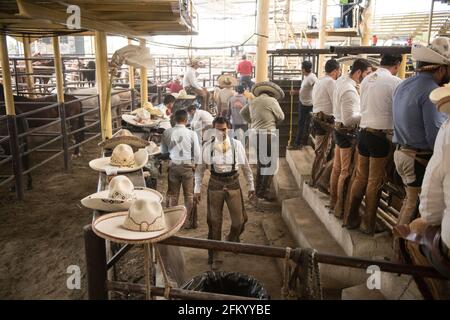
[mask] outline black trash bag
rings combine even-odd
[[[245,274],[234,272],[226,272],[222,271],[218,272],[208,271],[193,278],[181,286],[181,289],[212,293],[232,295],[254,298],[265,300],[269,300],[270,296],[264,286],[255,279]]]

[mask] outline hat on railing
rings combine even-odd
[[[144,148],[149,145],[149,142],[143,139],[132,134],[129,130],[125,129],[121,129],[115,133],[111,138],[103,141],[97,145],[105,149],[110,149],[115,147],[119,144],[126,144],[136,148]]]
[[[151,118],[151,115],[149,111],[148,111],[144,108],[140,108],[136,110],[134,114],[124,114],[122,115],[122,119],[126,122],[132,125],[140,127],[153,127],[159,124],[159,120],[155,120]]]
[[[128,210],[134,201],[140,199],[152,199],[160,202],[163,200],[163,196],[157,191],[149,188],[135,187],[129,178],[123,175],[119,175],[111,179],[107,190],[97,192],[86,197],[81,200],[82,205],[93,210],[108,211],[110,212]]]
[[[272,82],[268,81],[265,81],[257,83],[252,87],[252,92],[256,97],[260,95],[261,93],[266,92],[271,92],[275,99],[279,100],[284,98],[285,95],[283,90],[276,84]]]
[[[186,91],[186,90],[182,89],[184,90],[180,90],[179,93],[170,93],[178,100],[191,100],[196,98],[196,96],[194,95],[188,95]]]
[[[148,152],[144,149],[140,149],[135,153],[133,153],[133,149],[129,145],[125,144],[118,144],[113,150],[111,157],[104,157],[92,160],[89,162],[89,166],[96,171],[121,173],[128,172],[132,172],[141,169],[147,163],[148,159]]]
[[[435,89],[430,93],[429,97],[431,101],[435,104],[439,112],[450,114],[450,87],[440,87]]]
[[[153,243],[161,241],[175,234],[182,226],[186,218],[186,208],[183,206],[170,207],[164,211],[159,201],[148,199],[140,199],[134,201],[127,212],[120,212],[103,215],[95,220],[92,225],[94,232],[102,238],[121,243],[131,243],[135,244],[144,243]]]

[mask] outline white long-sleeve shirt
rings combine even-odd
[[[161,153],[164,154],[170,153],[170,158],[174,164],[185,162],[190,162],[199,163],[201,158],[201,151],[200,146],[197,135],[194,131],[187,129],[184,125],[178,124],[164,131],[162,138],[161,147]]]
[[[361,117],[360,128],[369,128],[382,130],[394,128],[392,106],[393,95],[396,88],[401,82],[401,79],[391,74],[390,71],[384,68],[379,68],[376,72],[369,74],[361,83],[360,89],[361,101]]]
[[[214,119],[212,115],[207,111],[203,110],[196,110],[195,114],[189,122],[192,129],[196,131],[202,130],[208,126],[211,126]]]
[[[336,81],[330,76],[326,75],[318,80],[315,84],[313,88],[312,95],[313,113],[323,112],[327,115],[333,115],[333,96],[336,84],[335,85]]]
[[[226,142],[230,144],[230,146],[224,154],[222,148],[221,150],[222,141],[218,141],[218,139],[214,139],[214,143],[210,140],[203,145],[202,156],[202,164],[197,165],[195,173],[195,180],[194,193],[201,193],[202,182],[205,170],[213,163],[214,168],[217,173],[226,173],[232,171],[233,159],[233,154],[232,150],[234,149],[235,155],[235,169],[237,170],[241,167],[247,182],[248,191],[254,191],[254,185],[253,174],[251,169],[243,146],[240,141],[227,137]],[[214,148],[213,153],[213,157],[211,157],[211,148]],[[230,147],[233,142],[234,148]]]
[[[358,93],[356,89],[356,83],[349,75],[345,75],[336,80],[336,87],[334,91],[333,98],[333,113],[336,122],[342,122],[346,126],[351,126],[358,125],[360,121],[361,116],[360,111],[360,98]]]
[[[312,91],[317,80],[317,76],[313,73],[312,72],[305,77],[304,78],[301,83],[301,87],[299,91],[299,99],[302,105],[305,106],[310,106],[313,104],[312,97]]]
[[[434,147],[434,152],[427,166],[422,185],[422,190],[420,196],[420,203],[419,210],[422,218],[428,223],[432,225],[441,225],[441,237],[446,246],[450,248],[450,118],[441,127],[437,136]]]
[[[199,89],[201,89],[201,87],[198,82],[197,80],[196,71],[195,69],[189,66],[190,67],[187,67],[186,71],[183,77],[183,88],[190,87],[190,86]]]

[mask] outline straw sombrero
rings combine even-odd
[[[188,95],[186,91],[187,90],[180,90],[179,93],[170,93],[178,100],[189,100],[194,99],[197,97],[194,95]]]
[[[236,78],[231,75],[227,74],[222,74],[218,79],[218,83],[220,87],[226,88],[233,87],[237,86],[238,83]]]
[[[252,92],[256,97],[260,95],[263,92],[271,92],[274,96],[274,98],[278,100],[283,99],[285,95],[282,89],[276,84],[272,82],[268,81],[264,81],[262,82],[256,83],[252,88]]]
[[[431,69],[436,67],[440,65],[450,65],[450,39],[445,37],[438,37],[432,41],[432,42],[429,46],[425,46],[418,44],[414,44],[411,50],[413,60],[430,63],[435,64],[433,65],[423,67],[421,70]]]
[[[114,149],[112,153],[111,157],[104,157],[92,160],[89,162],[89,166],[94,170],[108,173],[119,173],[132,172],[140,169],[145,166],[148,160],[148,154],[146,149],[140,149],[134,154],[131,146],[124,144],[118,144]]]
[[[189,62],[189,66],[193,67],[197,65],[200,67],[205,67],[205,63],[200,60],[201,59],[195,58],[191,58]]]
[[[104,215],[96,219],[92,224],[93,231],[100,237],[114,242],[123,243],[139,244],[146,243],[153,243],[161,241],[175,234],[182,227],[186,217],[186,208],[182,206],[169,207],[164,211],[159,201],[147,199],[140,199],[133,202],[128,211],[112,213]]]
[[[105,149],[111,149],[115,147],[119,144],[126,144],[136,148],[144,148],[149,145],[149,142],[143,139],[132,134],[129,130],[125,129],[121,129],[115,133],[111,138],[103,141],[97,145]]]
[[[150,116],[161,117],[165,116],[164,115],[159,108],[153,106],[153,104],[149,102],[145,102],[141,108],[138,108],[130,112],[130,114],[134,115],[138,114],[144,109],[151,114],[150,115]]]
[[[430,93],[429,97],[431,101],[435,104],[439,112],[450,114],[450,87],[440,87],[435,89]]]
[[[151,118],[151,114],[144,108],[140,108],[138,109],[137,109],[135,114],[124,114],[122,115],[122,119],[126,122],[132,125],[140,127],[153,127],[159,124],[159,120],[155,120]]]
[[[163,200],[163,196],[155,190],[149,188],[135,187],[129,178],[123,175],[119,175],[111,179],[107,190],[102,191],[89,195],[81,200],[82,205],[90,209],[103,211],[114,212],[128,210],[134,201],[140,199],[152,199],[160,202]]]
[[[149,156],[151,156],[156,155],[161,153],[161,148],[155,142],[151,141],[150,141],[148,146],[146,148],[147,151]]]

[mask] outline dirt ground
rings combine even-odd
[[[33,173],[34,190],[26,192],[25,200],[17,201],[14,194],[4,188],[0,189],[0,299],[87,299],[87,289],[84,244],[82,228],[91,222],[92,215],[90,210],[81,206],[80,199],[96,190],[98,175],[89,168],[88,161],[99,156],[99,150],[96,145],[98,141],[93,141],[85,146],[82,157],[74,160],[72,171],[63,173],[62,159],[57,159]],[[251,275],[263,284],[273,299],[280,298],[281,277],[274,259],[262,257],[225,253],[223,271],[236,271]],[[248,219],[241,241],[246,243],[267,244],[261,224],[264,219],[280,212],[280,207],[275,203],[262,202],[257,209],[246,200]],[[143,282],[142,252],[136,248],[126,254],[120,263],[118,276],[134,282]],[[185,258],[185,280],[209,270],[206,250],[182,248]],[[181,231],[179,235],[202,238],[207,238],[206,211],[205,196],[198,211],[199,229]],[[66,283],[69,276],[66,269],[72,265],[79,266],[82,278],[81,289],[68,290]],[[167,186],[165,169],[163,175],[158,181],[158,189],[162,194],[166,194]],[[228,230],[230,222],[226,210],[223,230],[225,235]],[[205,192],[207,181],[205,177],[203,188]]]

